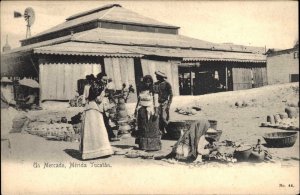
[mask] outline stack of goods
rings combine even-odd
[[[129,124],[129,118],[128,113],[126,107],[125,100],[123,98],[119,98],[118,100],[117,109],[116,108],[117,114],[116,119],[118,126],[119,133],[123,138],[130,137],[130,132],[132,128],[131,127]]]
[[[299,131],[299,109],[292,107],[287,107],[285,110],[285,112],[273,115],[268,115],[267,118],[267,122],[265,122],[261,123],[261,127],[269,127],[281,129],[286,130],[294,130]]]
[[[47,139],[61,140],[68,141],[72,141],[72,139],[74,136],[75,132],[72,125],[71,124],[63,123],[56,123],[52,124],[46,124],[37,126],[30,129],[27,129],[28,133],[39,136],[44,137]]]
[[[193,107],[187,107],[185,108],[176,108],[175,111],[176,112],[179,114],[191,116],[191,115],[195,115],[197,114],[197,110]],[[198,109],[199,112],[201,109]]]

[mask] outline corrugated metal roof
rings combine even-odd
[[[11,54],[14,54],[20,52],[25,52],[33,49],[34,48],[50,45],[58,44],[63,42],[67,42],[67,41],[71,40],[72,35],[68,35],[68,36],[61,37],[54,39],[49,40],[37,43],[25,46],[16,48],[8,51],[6,52],[2,52],[4,53],[0,55],[2,55],[7,56]]]
[[[56,45],[37,48],[33,51],[36,53],[49,54],[74,55],[95,55],[104,56],[127,57],[140,57],[144,55],[150,55],[168,57],[172,57],[183,58],[183,61],[228,61],[251,62],[266,62],[266,56],[261,54],[242,53],[234,52],[209,51],[201,50],[175,49],[154,47],[132,46],[121,45],[101,44],[91,43],[73,42],[69,42]]]
[[[238,45],[231,44],[231,45],[211,43],[211,42],[201,40],[180,35],[166,34],[162,34],[146,32],[141,32],[121,30],[109,29],[98,28],[74,34],[73,40],[81,41],[86,42],[94,42],[118,44],[135,45],[155,46],[168,47],[191,48],[214,50],[233,51],[251,53],[264,53],[264,48],[260,47],[254,47]]]
[[[100,56],[121,57],[140,57],[142,56],[138,53],[131,51],[127,50],[123,47],[121,46],[100,44],[88,43],[68,42],[69,43],[64,43],[56,45],[51,46],[47,46],[34,49],[34,53],[45,54],[49,54],[70,55],[75,55],[94,56]]]
[[[209,49],[216,45],[212,43],[180,35],[166,34],[162,34],[146,32],[141,32],[121,30],[98,28],[75,34],[74,33],[73,40],[85,42],[108,43],[118,44],[135,45],[159,46],[164,47],[199,48],[205,49]]]
[[[187,62],[190,61],[226,61],[245,62],[266,62],[266,56],[262,54],[245,53],[235,52],[229,52],[211,51],[193,52],[189,52],[182,60]]]
[[[141,24],[151,26],[163,27],[174,28],[179,28],[179,27],[171,25],[149,18],[145,17],[130,10],[128,10],[122,7],[114,6],[109,5],[107,9],[103,9],[97,8],[98,11],[94,12],[93,11],[93,10],[85,12],[91,14],[85,15],[85,13],[78,13],[79,17],[76,17],[76,15],[69,17],[67,21],[35,35],[27,39],[30,39],[50,33],[65,29],[82,24],[92,21],[98,20],[101,21],[108,21],[131,24]]]

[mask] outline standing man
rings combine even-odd
[[[166,134],[166,129],[165,129],[168,123],[169,118],[169,114],[170,106],[172,102],[173,95],[172,90],[172,88],[169,82],[166,81],[167,77],[164,73],[160,71],[156,71],[155,73],[157,80],[157,81],[154,85],[154,93],[158,94],[158,100],[159,108],[158,106],[159,118],[159,127],[163,135]]]

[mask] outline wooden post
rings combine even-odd
[[[225,69],[226,80],[225,78],[226,82],[226,91],[228,91],[228,69],[226,64]]]
[[[193,85],[192,72],[193,68],[191,68],[190,73],[190,85],[191,91],[191,95],[193,95]]]

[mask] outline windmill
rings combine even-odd
[[[33,24],[35,20],[35,13],[33,9],[34,8],[29,7],[27,8],[26,8],[23,15],[19,12],[14,11],[14,18],[18,18],[23,16],[27,24],[26,25],[26,38],[29,38],[31,35],[31,27]]]

